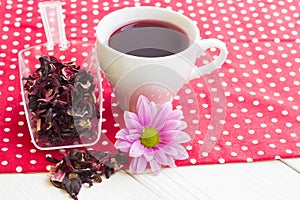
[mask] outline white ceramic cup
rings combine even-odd
[[[97,55],[100,65],[105,75],[114,89],[120,108],[124,110],[134,110],[136,101],[139,95],[143,94],[156,103],[159,104],[172,100],[174,96],[180,90],[184,84],[193,79],[198,78],[202,75],[212,72],[222,65],[226,60],[228,53],[225,43],[217,39],[200,39],[200,32],[195,23],[187,17],[177,12],[162,8],[144,6],[136,7],[124,8],[113,12],[103,17],[96,28],[97,48]],[[162,57],[142,57],[125,54],[112,48],[108,45],[108,41],[111,35],[119,28],[124,25],[143,20],[156,20],[173,24],[181,28],[188,36],[190,44],[186,49],[178,53]],[[198,57],[209,48],[216,48],[220,49],[219,55],[211,62],[202,66],[194,66]]]

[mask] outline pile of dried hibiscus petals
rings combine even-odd
[[[56,163],[56,166],[51,167],[50,172],[50,180],[53,185],[59,188],[61,188],[67,191],[74,200],[78,199],[77,196],[82,186],[82,184],[87,183],[90,187],[93,185],[93,181],[101,183],[102,179],[101,176],[103,175],[108,178],[117,171],[121,169],[128,161],[128,157],[121,152],[113,153],[104,152],[106,153],[93,150],[74,150],[67,153],[64,153],[64,157],[60,160],[50,157],[46,158],[49,162]]]
[[[22,79],[26,81],[24,88],[28,96],[28,106],[31,112],[31,120],[35,141],[40,147],[48,147],[70,145],[77,143],[92,143],[97,137],[97,128],[100,117],[99,109],[96,103],[94,78],[90,72],[82,69],[73,62],[62,63],[56,58],[52,56],[43,56],[39,58],[40,67],[27,77]]]

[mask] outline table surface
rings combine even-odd
[[[297,200],[300,196],[300,159],[287,159],[285,160],[280,160],[246,163],[242,163],[210,165],[203,165],[183,167],[179,167],[175,169],[164,169],[159,176],[154,176],[150,174],[130,175],[123,171],[118,172],[109,179],[104,180],[102,183],[95,183],[93,187],[89,188],[87,186],[82,188],[78,196],[79,200],[90,199],[129,199],[134,200],[147,199],[151,200],[160,199],[187,199],[192,200],[196,199],[207,200],[241,200],[251,200],[255,199],[262,200]],[[0,174],[0,191],[2,200],[28,199],[32,200],[39,199],[48,200],[53,199],[57,200],[62,199],[71,199],[66,192],[51,185],[49,178],[46,173],[21,174]]]

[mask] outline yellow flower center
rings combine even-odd
[[[149,127],[145,128],[144,128],[143,132],[142,132],[140,140],[143,145],[144,146],[148,148],[150,148],[154,147],[158,144],[160,139],[159,136],[158,132],[155,128]]]

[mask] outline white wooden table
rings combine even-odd
[[[107,180],[104,178],[102,183],[96,183],[90,188],[83,186],[78,196],[79,200],[112,200],[119,199],[142,200],[154,200],[158,199],[171,200],[254,200],[300,200],[300,158],[297,159],[287,159],[283,161],[276,160],[272,161],[248,163],[242,163],[181,167],[174,169],[164,169],[160,175],[156,177],[151,174],[143,174],[131,176],[124,171],[120,171]],[[71,199],[65,191],[52,186],[46,173],[35,173],[31,174],[0,174],[0,200],[52,200]]]

